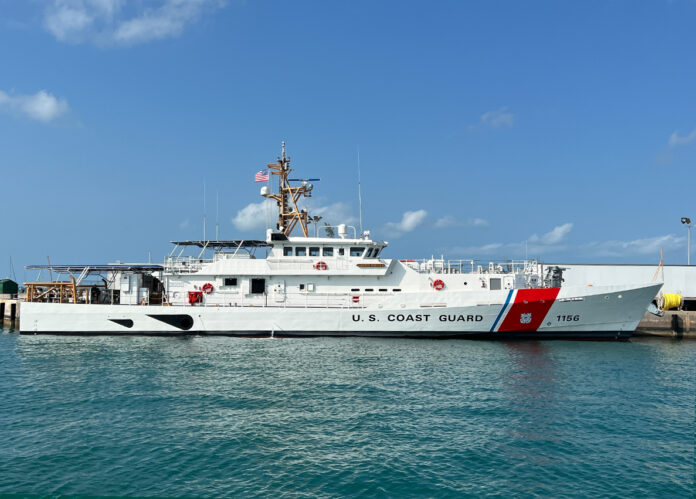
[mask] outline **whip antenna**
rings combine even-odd
[[[359,217],[360,233],[363,234],[362,210],[361,182],[361,175],[360,154],[359,145],[357,151],[357,155],[358,177],[358,187],[359,209]]]
[[[206,211],[206,184],[204,179],[203,184],[203,241],[206,241],[206,220],[207,216]]]

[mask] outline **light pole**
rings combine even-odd
[[[318,216],[310,217],[312,216],[308,217],[313,220],[314,224],[315,233],[315,237],[317,237],[318,226],[318,222],[324,217]]]
[[[690,234],[692,226],[691,221],[691,219],[687,217],[682,217],[681,219],[681,223],[687,225],[688,234],[687,243],[687,265],[690,265]]]

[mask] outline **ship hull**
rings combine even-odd
[[[219,306],[175,306],[23,303],[20,332],[25,334],[194,335],[275,336],[281,337],[340,336],[513,339],[522,338],[627,339],[636,328],[650,302],[660,289],[660,285],[628,286],[524,289],[481,292],[440,293],[436,304],[428,294],[408,293],[385,299],[370,306],[360,305],[339,308],[272,306],[255,307]]]

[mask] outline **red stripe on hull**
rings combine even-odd
[[[516,294],[515,301],[498,330],[499,332],[518,331],[535,331],[539,328],[558,295],[560,288],[538,288],[536,289],[519,289]]]

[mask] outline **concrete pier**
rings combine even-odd
[[[665,311],[664,317],[659,317],[649,312],[645,314],[633,336],[651,336],[677,338],[692,339],[696,339],[696,312],[692,311],[675,311]]]
[[[20,314],[20,303],[19,299],[15,298],[4,298],[0,297],[0,318],[4,324],[13,325],[18,325]]]

